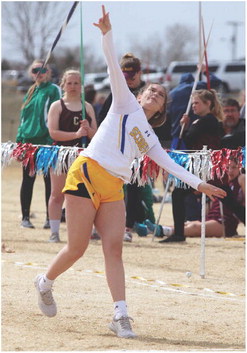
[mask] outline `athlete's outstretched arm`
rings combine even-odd
[[[167,153],[161,146],[158,142],[157,144],[150,149],[146,154],[160,166],[171,174],[175,176],[183,181],[192,187],[200,192],[204,193],[212,200],[214,200],[214,197],[223,198],[226,196],[226,192],[220,188],[218,188],[212,185],[202,181],[201,179],[189,172],[184,168],[173,161]]]

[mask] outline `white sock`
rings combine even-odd
[[[50,224],[51,233],[58,233],[59,235],[60,221],[60,220],[49,220]]]
[[[128,316],[127,312],[127,308],[126,301],[122,300],[120,301],[114,302],[114,316],[116,320],[117,318],[117,320],[123,316],[126,317]]]
[[[172,227],[162,226],[162,228],[164,236],[169,236],[173,235],[173,228]]]
[[[39,288],[41,291],[45,291],[50,290],[54,282],[54,280],[51,280],[47,278],[45,274],[41,277],[41,278],[39,282]]]

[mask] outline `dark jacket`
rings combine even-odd
[[[240,119],[238,124],[234,128],[231,134],[225,134],[224,131],[222,122],[219,123],[219,127],[221,138],[221,143],[220,148],[235,149],[239,147],[244,147],[245,145],[245,119]]]
[[[190,73],[185,73],[187,74],[182,74],[179,85],[169,92],[169,97],[167,111],[168,118],[171,122],[171,134],[172,138],[179,137],[180,131],[181,130],[180,121],[187,108],[194,82],[194,76]],[[214,74],[210,73],[210,79],[211,87],[215,89],[220,86],[221,80],[217,78]],[[207,83],[203,81],[198,81],[196,89],[207,89]],[[191,110],[189,114],[191,123],[198,118]]]
[[[205,144],[209,149],[216,150],[220,148],[220,143],[219,124],[217,118],[211,114],[207,114],[206,116],[200,117],[191,124],[189,128],[185,133],[184,138],[187,148],[191,150],[198,150],[202,149]]]

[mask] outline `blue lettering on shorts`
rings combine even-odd
[[[89,176],[87,167],[87,163],[84,163],[83,166],[83,171],[86,178],[87,178],[90,183],[91,183]]]

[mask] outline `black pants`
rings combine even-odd
[[[25,168],[24,166],[23,168],[23,176],[20,193],[20,197],[22,213],[22,219],[23,219],[30,216],[30,209],[32,198],[34,183],[36,178],[36,174],[32,176],[29,176],[29,167]],[[45,195],[46,209],[46,213],[47,219],[49,219],[48,212],[48,204],[51,192],[51,186],[50,175],[49,173],[45,176],[43,176],[45,185]]]
[[[133,184],[127,184],[125,189],[125,193],[126,215],[126,227],[131,228],[133,228],[135,222],[143,222],[145,219],[145,212],[144,208],[142,204],[142,198],[141,187],[138,186],[137,182]]]
[[[172,193],[172,209],[174,224],[174,235],[177,237],[183,237],[184,235],[184,224],[186,216],[185,200],[186,196],[192,193],[192,189],[175,188]]]

